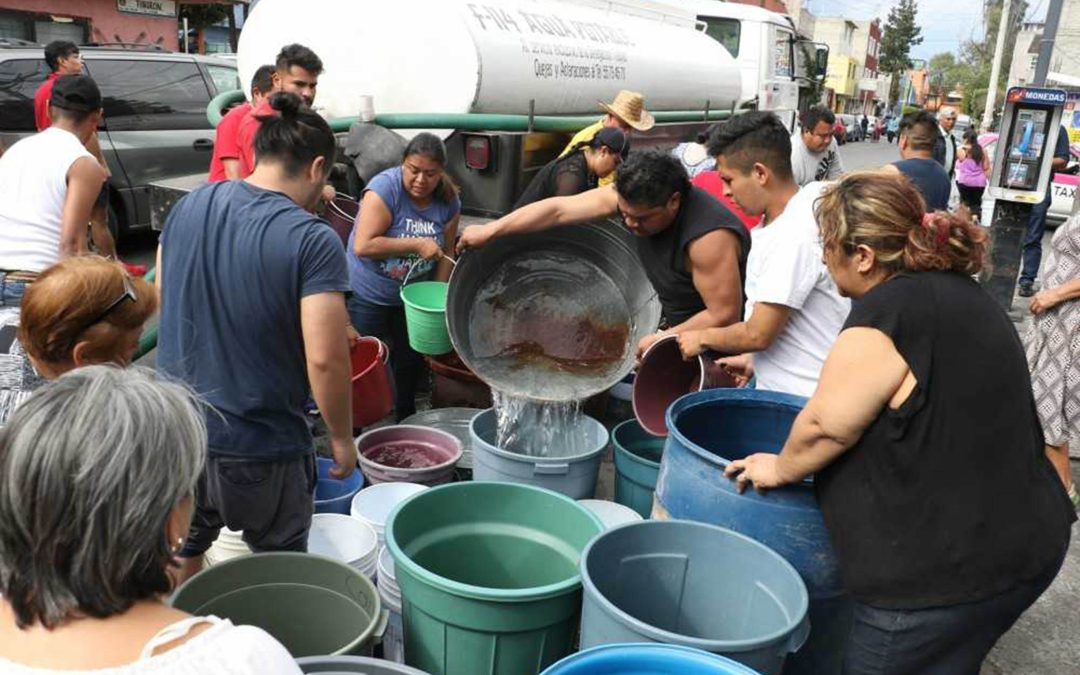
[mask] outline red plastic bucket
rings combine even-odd
[[[346,245],[359,211],[359,201],[347,195],[339,194],[325,208],[325,218]]]
[[[669,336],[657,341],[644,353],[633,386],[632,401],[635,417],[647,432],[656,436],[667,436],[668,432],[665,419],[667,409],[676,400],[685,394],[713,388],[737,386],[734,379],[711,359],[701,356],[688,360],[684,359],[678,345],[677,336]]]
[[[375,337],[362,337],[353,348],[351,353],[353,425],[356,428],[367,426],[387,416],[393,408],[393,396],[387,364],[388,353],[385,345]]]

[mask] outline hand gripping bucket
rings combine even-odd
[[[403,302],[410,347],[417,352],[429,356],[438,356],[452,351],[452,346],[447,326],[445,310],[449,285],[445,282],[428,281],[408,283],[408,279],[419,260],[412,264],[399,293]]]
[[[387,364],[388,352],[386,347],[379,339],[372,337],[363,337],[353,346],[351,354],[353,428],[359,428],[369,426],[389,415],[393,407],[394,401]]]

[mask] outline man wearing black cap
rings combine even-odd
[[[43,270],[63,258],[87,252],[86,230],[92,209],[106,178],[105,171],[85,146],[86,141],[94,134],[102,116],[100,91],[92,79],[83,75],[66,75],[56,79],[50,99],[53,126],[12,145],[0,159],[0,304],[18,304],[23,288]]]

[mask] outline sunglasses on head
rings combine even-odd
[[[91,321],[87,323],[80,333],[101,322],[123,302],[129,300],[134,303],[137,302],[137,297],[130,278],[126,274],[122,277],[123,285],[123,293],[109,304],[104,310]]]

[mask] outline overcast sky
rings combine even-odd
[[[922,27],[923,43],[912,49],[912,57],[928,59],[935,54],[946,51],[957,52],[962,41],[981,36],[984,29],[982,23],[982,0],[918,0],[918,23]],[[841,16],[862,20],[880,18],[884,24],[890,8],[895,4],[894,0],[809,0],[807,5],[812,13],[819,16]],[[1047,0],[1028,0],[1030,6],[1029,17],[1045,15]]]

